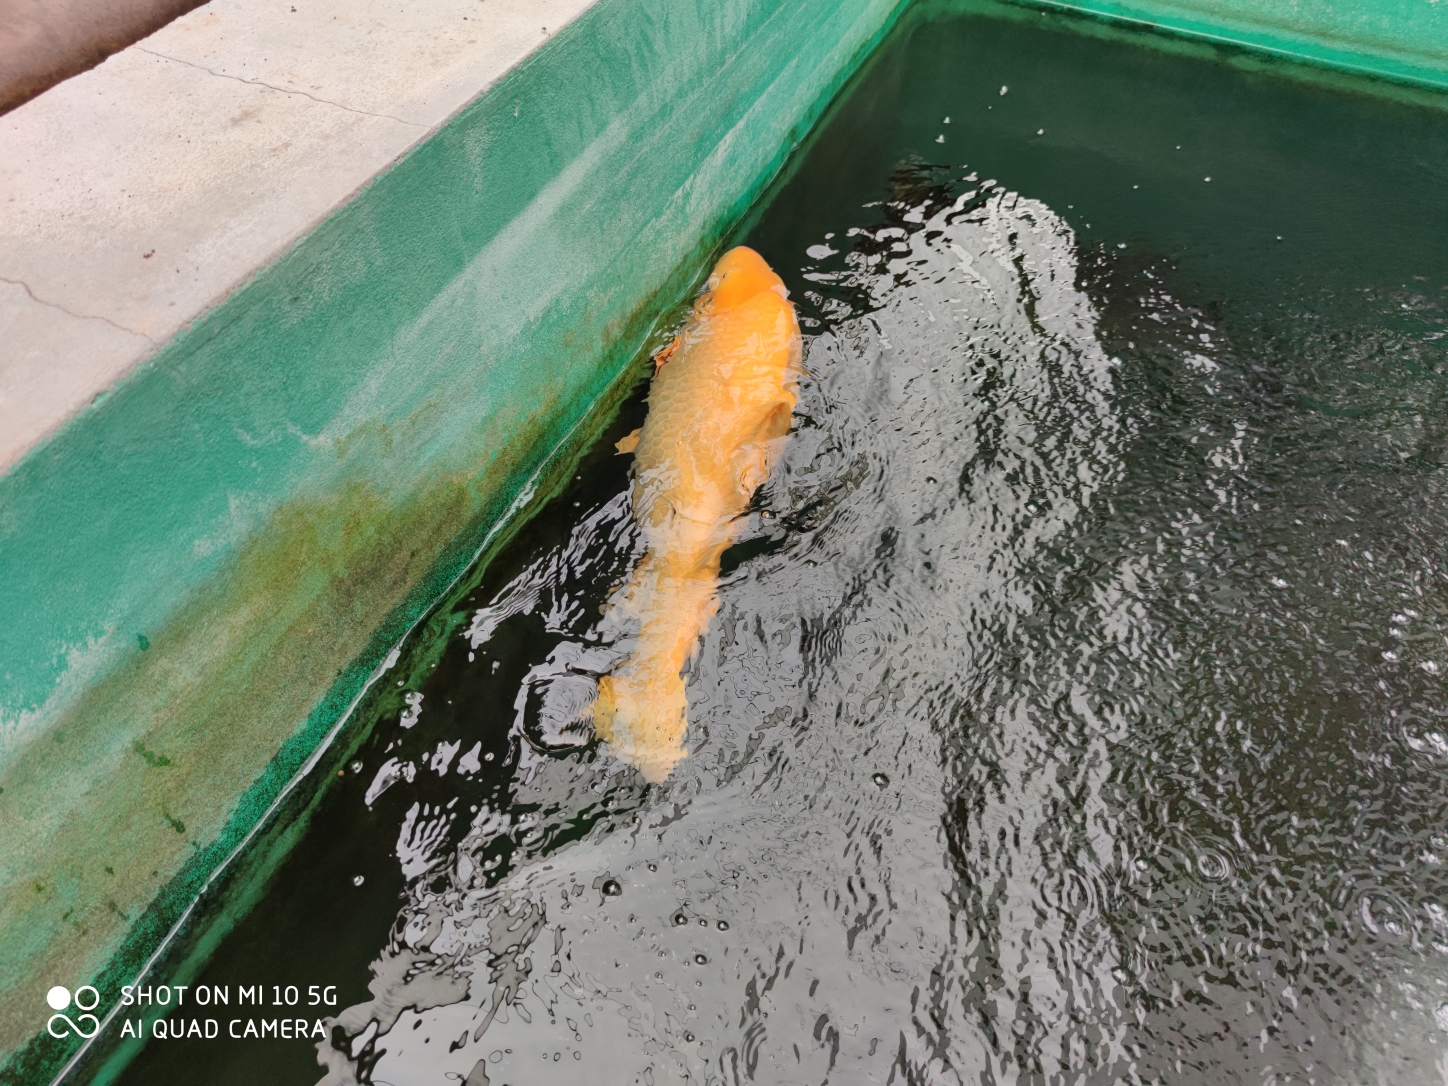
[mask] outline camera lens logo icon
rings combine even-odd
[[[94,1037],[100,1027],[99,1019],[92,1013],[80,1013],[74,1020],[64,1012],[73,1005],[80,1012],[94,1011],[101,1000],[97,989],[88,985],[80,986],[73,995],[65,986],[56,985],[47,992],[46,1001],[50,1008],[57,1013],[52,1014],[47,1023],[47,1030],[51,1036],[60,1039],[74,1034],[86,1038]]]

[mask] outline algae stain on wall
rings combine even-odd
[[[0,917],[9,944],[0,971],[6,991],[21,991],[38,976],[91,977],[124,933],[128,918],[142,911],[196,851],[217,846],[236,799],[257,781],[281,745],[305,722],[319,690],[325,690],[356,654],[355,641],[343,632],[355,624],[372,630],[422,578],[472,507],[470,479],[444,479],[401,508],[391,508],[373,489],[357,483],[326,500],[288,503],[224,574],[157,634],[152,650],[89,691],[46,738],[28,748],[6,776],[6,797],[19,817],[7,828]],[[16,892],[43,871],[46,893]],[[33,1014],[0,1026],[28,1032]]]
[[[440,472],[408,489],[356,477],[282,504],[232,560],[121,669],[87,691],[44,739],[27,747],[5,774],[5,797],[20,817],[0,862],[0,930],[15,933],[0,964],[0,986],[20,991],[33,976],[95,976],[131,922],[188,866],[208,871],[230,851],[317,742],[304,728],[320,696],[348,670],[358,654],[358,639],[390,624],[403,629],[472,556],[466,542],[499,520],[542,463],[617,378],[620,344],[631,344],[648,332],[642,311],[610,332],[609,350],[570,371],[585,376],[572,388],[534,389],[530,413],[513,421],[488,418],[468,436],[467,458],[479,467]],[[335,442],[339,461],[372,471],[435,433],[440,407],[429,401],[401,428],[369,420]],[[273,759],[288,741],[297,749],[279,773]],[[173,889],[182,899],[197,886],[194,876]],[[250,794],[253,808],[236,815],[237,797]],[[21,1012],[16,1029],[30,1026],[23,1004],[7,1002]],[[34,894],[18,892],[28,881],[39,887]]]

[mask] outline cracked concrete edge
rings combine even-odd
[[[18,415],[65,416],[74,412],[74,404],[88,405],[103,397],[113,382],[109,375],[138,357],[148,357],[156,347],[146,336],[101,317],[76,313],[36,295],[28,284],[8,278],[0,278],[0,340],[6,360],[16,359],[24,365],[7,368],[6,380],[0,382],[0,448],[11,443],[12,435],[2,424]],[[43,341],[30,334],[38,327],[47,329]]]
[[[59,303],[38,297],[30,286],[23,281],[0,276],[0,282],[19,287],[30,299],[38,305],[55,309],[68,316],[80,320],[94,320],[103,322],[118,330],[148,341],[154,346],[157,342],[146,333],[127,328],[102,315],[78,313]]]
[[[431,130],[431,126],[403,119],[389,114],[377,113],[359,109],[311,94],[306,91],[230,74],[178,57],[138,45],[136,48],[159,58],[199,69],[219,78],[230,79],[287,94],[298,95],[319,103],[367,116],[377,117],[416,127],[425,131]]]
[[[8,473],[168,341],[227,298],[552,37],[537,20],[543,9],[556,31],[595,3],[590,0],[450,0],[359,15],[342,0],[311,0],[303,34],[292,21],[295,4],[258,4],[253,0],[212,0],[88,71],[48,90],[0,119],[0,280],[20,289],[0,292],[0,324],[8,333],[0,352],[0,477]],[[99,322],[124,335],[99,348],[74,322]]]

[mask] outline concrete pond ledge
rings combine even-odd
[[[0,119],[0,323],[7,346],[0,370],[0,473],[210,307],[214,306],[589,6],[594,0],[459,0],[360,7],[335,0],[214,0]]]
[[[540,486],[706,266],[712,251],[895,18],[901,0],[539,0],[446,0],[373,20],[332,7],[214,2],[0,119],[1,432],[7,449],[0,501],[0,877],[0,1054],[6,1079],[40,1083],[75,1056],[78,1040],[45,1035],[47,988],[95,983],[107,1004],[136,975],[218,865],[239,846],[331,733],[402,635]]]

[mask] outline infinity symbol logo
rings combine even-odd
[[[95,1014],[85,1013],[78,1015],[79,1023],[62,1012],[51,1015],[47,1023],[47,1031],[53,1037],[59,1039],[69,1036],[72,1032],[84,1038],[93,1037],[99,1031],[100,1023]],[[53,987],[47,995],[47,1001],[54,1010],[61,1011],[67,1009],[73,1000],[77,1010],[88,1012],[94,1010],[100,1002],[99,992],[92,986],[86,985],[77,989],[73,996],[63,987]],[[90,992],[91,1003],[87,1004],[82,1001],[85,992]],[[88,1031],[81,1026],[88,1020],[91,1026]],[[58,1033],[57,1022],[65,1023]]]
[[[68,1037],[71,1029],[80,1037],[89,1038],[95,1036],[99,1029],[100,1025],[98,1018],[92,1014],[82,1014],[78,1016],[81,1023],[89,1020],[91,1027],[88,1031],[67,1015],[62,1013],[56,1013],[51,1016],[47,1024],[47,1029],[52,1037],[61,1038]],[[56,1024],[58,1020],[66,1024],[69,1028],[57,1032]]]

